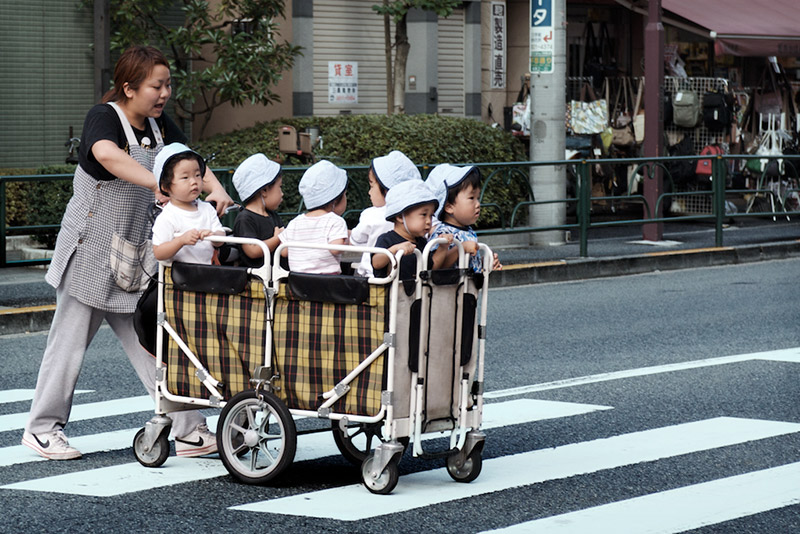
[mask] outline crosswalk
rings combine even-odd
[[[359,483],[228,505],[227,510],[247,514],[272,514],[279,517],[307,517],[347,522],[366,520],[494,493],[690,455],[785,436],[800,436],[800,422],[721,416],[619,434],[608,437],[485,459],[481,476],[470,484],[455,484],[442,467],[404,475],[391,496],[370,495]],[[510,525],[490,532],[562,534],[592,532],[639,533],[644,532],[677,533],[785,507],[800,504],[800,457],[793,457],[783,465],[661,491]],[[594,414],[596,418],[615,411],[613,406],[515,397],[546,391],[573,388],[586,384],[753,361],[800,363],[800,348],[703,360],[610,373],[490,392],[486,396],[483,427],[491,437],[491,430]],[[39,492],[96,498],[114,497],[223,477],[228,473],[217,458],[191,459],[170,457],[163,467],[148,469],[133,461],[117,465],[80,469],[55,475],[17,481],[0,486],[0,491]],[[153,410],[153,402],[146,396],[74,405],[73,420],[97,419]],[[129,449],[138,427],[73,437],[69,441],[86,455]],[[319,459],[339,454],[329,432],[299,435],[296,462]],[[0,470],[43,460],[26,447],[15,445],[0,448]],[[21,430],[27,413],[0,414],[0,432]],[[30,400],[31,390],[8,390],[0,393],[0,404]],[[210,417],[209,426],[214,429],[217,417]]]

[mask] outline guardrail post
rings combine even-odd
[[[711,161],[712,169],[712,173],[711,177],[713,194],[712,199],[714,209],[715,221],[715,247],[723,247],[723,225],[725,214],[725,189],[727,178],[727,165],[719,154]]]
[[[578,175],[579,179],[578,190],[578,207],[577,211],[580,233],[580,257],[588,257],[588,231],[590,223],[591,193],[592,186],[591,181],[591,168],[585,159],[578,163]]]

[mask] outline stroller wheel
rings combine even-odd
[[[133,441],[133,447],[136,458],[139,463],[147,467],[159,467],[165,462],[169,455],[170,451],[168,436],[168,430],[162,431],[150,450],[145,450],[144,441],[145,429],[141,428],[136,434]]]
[[[249,484],[258,484],[265,483],[280,475],[293,461],[295,455],[297,434],[291,415],[282,401],[269,392],[261,391],[257,396],[255,390],[248,390],[235,395],[225,406],[220,415],[217,431],[217,440],[220,458],[230,474],[240,481]]]
[[[446,462],[447,471],[452,478],[456,481],[466,483],[471,482],[479,476],[482,468],[482,461],[481,450],[474,450],[466,457],[462,465],[458,465],[458,461],[459,455],[454,455],[447,457]]]
[[[377,477],[373,477],[372,471],[375,460],[374,453],[370,453],[363,462],[362,467],[362,480],[367,489],[372,493],[384,495],[391,493],[396,486],[399,480],[399,468],[396,459],[391,460],[384,469]]]

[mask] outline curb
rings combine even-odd
[[[751,263],[755,262],[800,257],[800,240],[767,244],[748,245],[735,247],[720,247],[647,253],[639,255],[593,258],[582,258],[526,264],[514,264],[506,266],[503,270],[492,273],[491,287],[507,287],[540,283],[560,282],[682,269]]]
[[[493,273],[490,287],[494,288],[543,283],[561,282],[694,268],[742,264],[800,257],[800,240],[730,247],[718,247],[657,252],[625,256],[594,258],[583,258],[508,265],[502,270]],[[48,330],[55,310],[55,304],[0,310],[0,335],[16,334]]]

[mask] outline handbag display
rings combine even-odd
[[[704,176],[711,176],[712,172],[712,159],[701,159],[697,161],[695,172],[697,175]],[[723,154],[722,148],[717,145],[708,145],[701,151],[700,155],[705,156],[715,156]]]
[[[701,120],[702,114],[702,110],[699,96],[695,91],[689,90],[683,90],[676,87],[672,97],[673,117],[673,123],[677,126],[685,128],[695,128]]]
[[[609,122],[607,99],[597,99],[593,89],[587,82],[581,89],[580,94],[580,100],[574,100],[570,102],[570,122],[571,130],[577,134],[598,134],[604,131]]]
[[[623,77],[616,94],[613,112],[611,116],[612,120],[612,144],[618,147],[625,148],[635,145],[634,129],[630,106],[630,95],[629,78]],[[621,103],[624,107],[620,107]]]
[[[721,131],[729,128],[732,121],[732,115],[731,108],[728,103],[726,94],[719,92],[705,92],[703,99],[703,123],[709,131]]]
[[[635,142],[639,144],[643,143],[645,138],[645,112],[641,107],[643,95],[644,83],[644,78],[642,78],[639,83],[635,100],[634,108],[633,123],[635,138]]]

